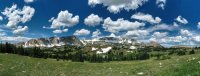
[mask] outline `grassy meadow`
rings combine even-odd
[[[170,59],[166,60],[157,60],[153,59],[137,61],[117,61],[102,63],[77,62],[65,61],[56,61],[55,59],[51,59],[33,58],[25,56],[21,56],[12,54],[0,54],[0,76],[200,76],[200,54],[189,55],[181,56],[175,56]]]

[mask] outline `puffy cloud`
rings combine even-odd
[[[64,29],[61,31],[66,32],[68,31],[68,29]]]
[[[24,37],[18,36],[18,37],[4,36],[0,36],[0,40],[4,42],[9,42],[13,43],[24,42],[29,40],[33,38],[26,37]]]
[[[79,16],[78,15],[74,16],[73,15],[73,14],[68,12],[68,10],[64,10],[66,11],[60,11],[60,12],[57,17],[57,18],[52,17],[49,21],[49,22],[53,22],[52,23],[50,27],[47,27],[43,26],[43,28],[48,29],[56,29],[52,32],[56,34],[66,32],[69,30],[66,28],[71,27],[79,23]]]
[[[2,15],[1,17],[0,15],[0,21],[4,20],[3,19]]]
[[[66,11],[61,11],[58,15],[56,19],[53,17],[48,21],[52,22],[51,27],[51,28],[56,29],[63,27],[70,27],[75,25],[79,23],[79,16],[77,15],[73,17],[73,14],[68,12],[68,10],[64,10]]]
[[[188,40],[188,38],[183,36],[176,36],[174,37],[169,37],[169,43],[170,41],[173,42],[184,42]]]
[[[153,16],[149,14],[139,13],[137,13],[131,16],[132,19],[135,19],[148,22],[153,23],[160,23],[161,21],[162,20],[158,17],[153,18]]]
[[[25,23],[31,20],[31,19],[35,12],[35,9],[29,6],[24,6],[22,10],[21,9],[17,9],[17,5],[15,4],[13,5],[11,5],[13,6],[9,8],[7,7],[5,8],[3,12],[0,12],[7,17],[8,17],[8,20],[7,27],[14,29],[12,28],[17,28],[17,26],[20,22]]]
[[[92,37],[95,38],[99,37],[100,34],[101,36],[101,33],[99,29],[98,29],[92,33]]]
[[[103,25],[103,27],[105,30],[106,31],[114,33],[117,33],[121,31],[134,30],[142,26],[146,26],[145,25],[144,23],[137,22],[139,21],[131,22],[127,20],[122,19],[124,18],[117,19],[116,21],[111,20],[111,18],[109,17],[105,19]]]
[[[25,23],[31,20],[35,12],[35,9],[29,6],[24,6],[23,9],[18,9],[16,4],[13,4],[10,8],[8,7],[5,8],[3,12],[0,12],[8,18],[8,23],[6,25],[7,27],[13,30],[13,34],[18,35],[23,35],[28,29],[28,27],[27,26],[23,27],[22,26],[18,26],[19,23]]]
[[[100,4],[102,2],[99,0],[88,0],[88,4],[94,6],[97,4]]]
[[[166,41],[167,43],[166,38],[158,38],[152,37],[148,40],[151,41],[153,41],[159,43],[166,43]]]
[[[29,3],[31,3],[35,1],[33,0],[24,0],[24,2]]]
[[[97,15],[93,14],[90,15],[86,18],[84,20],[85,25],[92,26],[96,26],[100,24],[100,23],[103,19]]]
[[[52,32],[57,34],[58,33],[62,33],[62,30],[55,30]]]
[[[181,29],[180,32],[181,35],[186,36],[192,36],[192,33],[187,30],[183,29]]]
[[[156,0],[156,5],[157,3],[158,7],[164,10],[165,9],[166,1],[167,0]]]
[[[90,34],[90,31],[86,29],[82,29],[80,30],[76,30],[74,34],[72,35],[79,36],[85,36]]]
[[[180,23],[185,24],[189,23],[188,22],[186,19],[181,16],[178,16],[175,20]]]
[[[28,27],[27,26],[21,27],[23,26],[18,26],[18,28],[13,31],[13,34],[18,35],[23,35],[28,29]]]
[[[188,38],[183,36],[176,36],[174,37],[169,37],[169,43],[170,41],[175,42],[183,42],[188,40]]]
[[[193,38],[192,36],[192,41],[194,41],[196,43],[200,43],[200,36],[194,36]]]
[[[29,21],[30,21],[33,16],[35,12],[35,9],[28,6],[24,6],[22,12],[21,10],[21,14],[23,14],[22,18],[21,19],[22,22],[25,23]]]
[[[67,30],[69,29],[57,30],[59,29],[55,30],[54,29],[53,33],[58,34],[65,32],[69,31]]]
[[[200,44],[200,36],[199,35],[195,33],[191,33],[190,31],[183,29],[180,30],[180,35],[176,36],[171,36],[165,33],[164,35],[164,33],[160,35],[162,37],[156,37],[155,34],[155,32],[149,40],[150,41],[154,41],[159,43],[165,46],[181,45],[194,46],[196,46],[199,42]],[[158,32],[157,34],[159,34]]]
[[[149,41],[153,41],[164,44],[170,44],[179,43],[183,43],[189,40],[189,38],[182,36],[172,36],[170,37],[156,38],[153,37],[149,39]]]
[[[5,32],[1,31],[0,32],[0,36],[5,36],[7,34]]]
[[[134,31],[129,31],[124,35],[127,37],[133,37],[144,36],[149,35],[149,32],[146,30],[132,30]]]
[[[169,34],[166,32],[154,32],[152,36],[155,38],[162,38],[167,36]]]
[[[149,31],[164,30],[173,31],[174,30],[178,27],[173,25],[175,24],[171,25],[170,25],[163,23],[164,24],[159,24],[154,26],[150,28],[149,27]]]
[[[17,10],[17,5],[14,4],[12,7],[8,8],[9,7],[5,8],[4,12],[1,12],[2,14],[7,16],[9,21],[8,20],[7,27],[13,28],[17,28],[16,27],[21,20],[21,16],[19,15],[20,11],[21,10]]]
[[[46,26],[42,26],[43,29],[51,29],[51,28]]]
[[[197,28],[200,29],[200,22],[198,22]]]
[[[141,6],[149,0],[88,0],[88,4],[92,6],[94,6],[98,4],[104,4],[102,5],[107,6],[107,8],[110,12],[115,13],[117,13],[124,9],[128,11],[131,10],[135,10]]]

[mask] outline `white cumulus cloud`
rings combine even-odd
[[[161,24],[159,24],[149,28],[149,31],[154,31],[161,30],[165,30],[172,31],[177,29],[177,26],[173,26],[176,24],[170,25],[163,23]]]
[[[23,35],[28,29],[28,27],[27,26],[21,27],[23,26],[18,26],[18,28],[13,31],[13,34],[18,35]]]
[[[146,30],[132,30],[134,31],[129,31],[124,35],[127,37],[132,37],[145,36],[149,35],[149,32]]]
[[[182,36],[172,36],[170,37],[157,38],[153,37],[149,39],[149,41],[153,41],[164,44],[170,44],[179,43],[183,43],[189,40],[189,38]]]
[[[192,36],[192,41],[194,41],[196,43],[200,43],[200,36],[194,36],[193,38]]]
[[[8,18],[8,20],[7,27],[11,28],[14,29],[12,28],[17,28],[17,26],[21,21],[21,23],[25,23],[31,20],[31,19],[35,12],[35,9],[29,6],[24,6],[23,9],[18,9],[16,4],[13,4],[12,7],[8,8],[10,7],[6,7],[3,12],[0,12]]]
[[[95,38],[99,37],[100,34],[101,36],[101,33],[99,29],[98,29],[92,33],[92,37]]]
[[[79,36],[85,36],[90,34],[90,31],[86,29],[82,29],[80,30],[76,30],[74,34],[72,35]]]
[[[137,13],[131,16],[132,19],[135,19],[148,22],[153,23],[160,23],[161,21],[162,20],[158,17],[155,17],[155,19],[152,15],[148,14],[141,13]]]
[[[152,36],[155,38],[162,38],[167,36],[169,34],[166,32],[154,32]]]
[[[21,27],[23,26],[18,26],[19,23],[22,23],[23,24],[31,20],[35,12],[35,9],[29,6],[24,6],[23,9],[16,8],[18,7],[16,6],[18,5],[14,4],[10,7],[6,7],[3,12],[0,12],[8,18],[8,23],[6,25],[7,27],[13,30],[13,31],[12,33],[16,35],[23,35],[28,29],[28,27],[27,26]]]
[[[21,19],[22,22],[25,23],[29,21],[30,21],[33,16],[35,12],[35,9],[32,8],[28,6],[24,6],[22,12],[21,10],[21,14],[23,14],[22,18]]]
[[[141,23],[137,21],[133,22],[127,21],[129,20],[125,20],[122,18],[120,18],[115,21],[111,20],[111,18],[109,17],[105,19],[103,24],[103,28],[106,29],[104,30],[112,33],[117,33],[121,31],[135,30],[136,29],[140,27],[145,26],[145,23]]]
[[[158,7],[164,10],[165,8],[166,2],[168,1],[164,0],[156,0],[156,5],[157,3]]]
[[[108,10],[112,13],[118,13],[122,10],[127,10],[127,11],[131,10],[135,10],[141,6],[149,0],[88,0],[88,3],[90,6],[94,6],[98,4],[104,4],[102,5],[107,6],[107,10]]]
[[[175,20],[180,23],[185,24],[189,23],[188,22],[187,19],[183,18],[182,16],[178,16]]]
[[[188,40],[188,38],[183,36],[177,36],[173,37],[169,37],[168,40],[174,42],[183,42]]]
[[[69,31],[68,30],[68,29],[59,30],[57,29],[53,31],[53,33],[58,34],[65,32]]]
[[[77,15],[73,17],[73,14],[68,12],[68,10],[64,10],[66,11],[62,11],[58,14],[57,18],[52,17],[49,21],[52,22],[51,27],[51,28],[55,29],[63,27],[70,27],[75,25],[79,23],[79,16]]]
[[[68,31],[68,29],[64,29],[61,31],[66,32]]]
[[[31,3],[35,1],[36,0],[24,0],[24,2],[29,3]]]
[[[57,34],[59,33],[62,33],[62,30],[55,30],[52,32]]]
[[[192,36],[192,33],[187,30],[183,29],[181,29],[180,32],[181,35],[186,36]]]
[[[69,27],[71,27],[77,25],[79,22],[79,16],[78,15],[72,16],[74,15],[67,10],[63,11],[60,11],[57,17],[58,18],[53,17],[48,21],[53,23],[50,25],[52,26],[48,27],[43,26],[43,28],[54,29],[53,33],[57,34],[60,33],[67,32]]]
[[[103,19],[97,15],[93,14],[90,15],[86,18],[84,20],[85,25],[91,26],[95,26],[99,25],[102,20],[103,22]]]

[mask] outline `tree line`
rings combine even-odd
[[[39,47],[25,48],[21,46],[16,46],[7,42],[3,44],[2,42],[0,45],[0,53],[9,53],[16,54],[20,55],[33,57],[38,58],[45,58],[43,59],[52,58],[58,60],[69,60],[77,62],[82,62],[86,61],[91,62],[101,62],[118,61],[123,61],[140,60],[144,60],[152,58],[150,57],[155,57],[158,59],[165,59],[170,58],[166,56],[176,54],[179,55],[186,55],[186,51],[181,50],[177,49],[173,49],[157,48],[142,48],[132,51],[131,53],[123,50],[119,48],[115,47],[107,53],[103,54],[96,54],[96,51],[93,51],[85,50],[84,47],[70,46],[57,47],[49,48],[41,48]],[[188,53],[193,54],[196,52],[193,50]],[[150,53],[154,51],[156,51],[155,55]],[[167,54],[163,54],[159,52],[167,52]],[[166,51],[167,50],[169,51]],[[177,51],[178,50],[180,51]]]

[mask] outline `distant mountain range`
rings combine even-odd
[[[69,45],[82,46],[83,45],[81,41],[75,36],[66,36],[62,37],[56,37],[44,38],[32,39],[26,42],[23,42],[18,44],[19,46],[30,47],[51,47],[58,46]]]
[[[164,47],[158,43],[154,42],[145,43],[139,42],[135,41],[137,40],[132,39],[128,39],[116,37],[102,37],[97,39],[85,40],[80,40],[75,36],[65,36],[63,37],[56,37],[44,38],[32,39],[26,42],[19,43],[17,44],[18,46],[29,47],[50,47],[59,46],[70,45],[79,46],[83,46],[87,45],[94,46],[98,45],[99,47],[100,45],[107,46],[105,45],[110,46],[110,44],[116,44],[116,43],[121,45],[124,46],[128,46],[129,48],[129,46],[133,47],[134,46],[138,48],[151,47]]]

